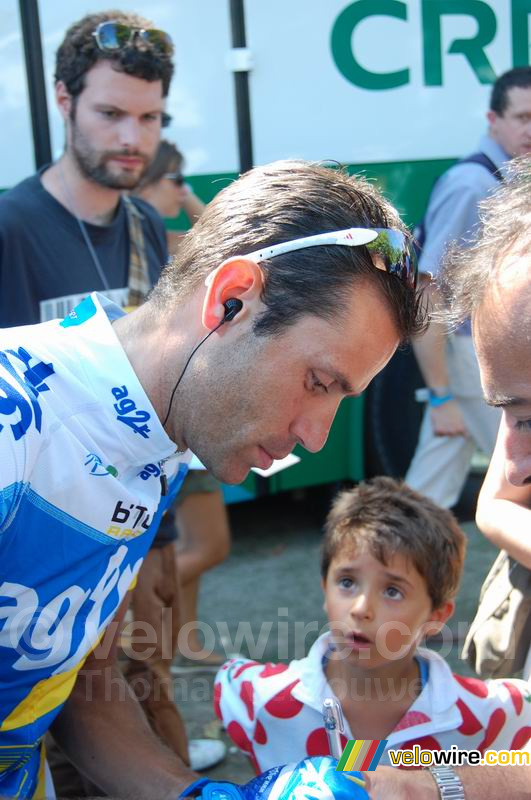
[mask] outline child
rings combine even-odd
[[[240,659],[229,661],[216,676],[215,709],[234,742],[249,755],[258,772],[284,762],[330,753],[322,719],[323,700],[335,696],[340,701],[345,719],[344,747],[348,739],[389,739],[380,764],[390,764],[388,749],[409,749],[418,743],[422,749],[449,749],[452,744],[463,750],[523,749],[531,735],[531,696],[524,680],[485,681],[453,675],[442,656],[417,646],[424,636],[438,633],[452,614],[465,554],[465,538],[453,515],[404,485],[389,478],[376,478],[338,496],[327,519],[322,552],[322,582],[330,630],[318,639],[306,658],[286,664],[263,664]]]

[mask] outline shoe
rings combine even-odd
[[[188,746],[190,765],[191,769],[198,772],[208,769],[219,763],[226,757],[227,749],[225,745],[222,741],[214,739],[195,739],[189,741]]]

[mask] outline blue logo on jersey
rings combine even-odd
[[[138,474],[141,479],[145,481],[152,477],[159,477],[161,474],[161,469],[156,464],[151,463],[146,465],[145,465],[141,472]]]
[[[80,303],[61,321],[60,325],[65,328],[80,325],[95,315],[97,310],[94,301],[89,295]]]
[[[128,395],[128,390],[126,386],[112,388],[112,393],[114,397],[118,402],[114,403],[114,408],[117,413],[117,419],[121,422],[131,427],[134,432],[139,434],[144,438],[148,439],[150,430],[146,423],[150,418],[150,414],[146,411],[138,409],[134,401]]]
[[[51,363],[37,362],[35,358],[22,347],[15,350],[0,351],[0,364],[15,380],[26,393],[27,397],[18,391],[11,383],[0,377],[0,415],[9,416],[18,411],[20,418],[18,422],[10,424],[14,439],[17,441],[25,435],[33,422],[40,434],[42,422],[42,411],[38,400],[40,392],[49,391],[49,386],[45,382],[55,371]],[[24,365],[25,369],[21,377],[9,357],[17,359]],[[5,426],[0,423],[0,432]]]
[[[107,476],[112,475],[116,478],[118,475],[118,471],[113,465],[104,466],[101,457],[94,453],[87,453],[84,465],[90,467],[90,474],[96,476]]]

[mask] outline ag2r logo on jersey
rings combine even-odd
[[[16,442],[26,434],[33,422],[37,431],[41,433],[42,417],[42,412],[39,401],[39,394],[50,389],[45,380],[55,373],[52,363],[40,362],[23,348],[19,346],[18,350],[12,350],[0,351],[0,366],[8,372],[27,395],[23,394],[9,382],[0,376],[0,416],[9,417],[18,412],[19,418],[17,422],[10,422],[10,428]],[[26,367],[21,377],[12,360],[16,359]],[[0,422],[0,432],[6,426]]]
[[[114,405],[118,420],[131,428],[134,432],[139,434],[144,438],[149,439],[150,428],[146,424],[150,418],[150,414],[146,411],[138,409],[134,401],[129,396],[128,388],[125,385],[120,387],[116,387],[112,389],[112,394],[117,401]]]

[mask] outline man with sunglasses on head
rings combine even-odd
[[[0,796],[33,797],[41,788],[44,775],[42,737],[49,727],[76,766],[108,795],[143,799],[188,797],[287,800],[313,792],[324,798],[366,798],[366,793],[324,757],[272,770],[245,787],[199,779],[156,739],[114,664],[113,653],[124,598],[135,579],[165,503],[171,502],[185,474],[191,450],[220,481],[240,483],[253,466],[267,468],[299,444],[314,453],[323,447],[341,399],[362,393],[376,373],[389,361],[400,342],[422,329],[423,315],[416,289],[416,265],[408,234],[395,211],[370,183],[339,170],[289,160],[254,169],[221,191],[188,234],[145,304],[128,315],[94,292],[61,321],[3,330],[0,336],[0,464],[0,561],[4,578],[0,586],[0,685],[10,688],[0,694],[0,752],[10,753],[0,777]]]
[[[55,80],[55,100],[65,126],[65,151],[58,161],[26,179],[0,197],[0,325],[7,326],[38,322],[64,315],[88,293],[98,289],[122,305],[138,305],[157,278],[168,256],[163,221],[150,205],[136,198],[127,199],[123,193],[136,187],[151,162],[158,147],[164,110],[173,72],[173,48],[170,37],[136,14],[112,11],[88,15],[70,27],[56,53]]]

